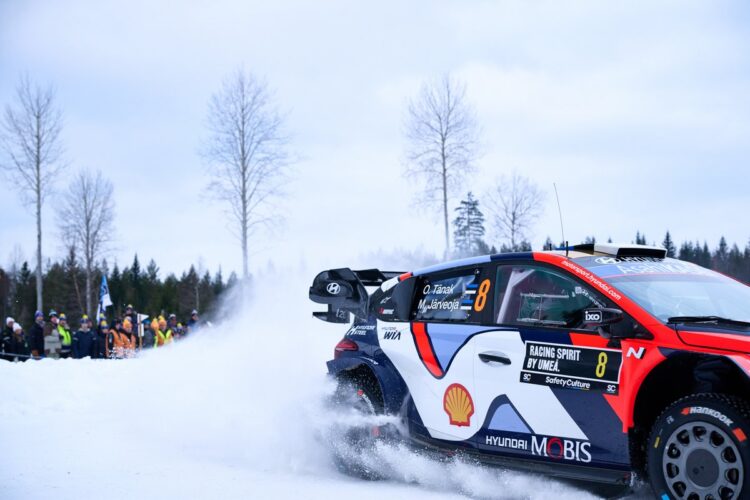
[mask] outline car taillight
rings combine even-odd
[[[358,351],[358,345],[353,341],[349,339],[344,338],[337,344],[334,350],[334,359],[338,359],[344,351]]]

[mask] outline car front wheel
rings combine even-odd
[[[656,497],[662,499],[709,500],[746,499],[750,498],[750,409],[747,402],[737,397],[711,393],[694,395],[681,399],[670,406],[657,420],[650,435],[647,459],[648,474]]]

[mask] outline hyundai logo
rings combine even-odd
[[[327,285],[326,289],[329,294],[333,295],[337,295],[339,294],[341,290],[341,286],[337,283],[336,282],[332,282]]]

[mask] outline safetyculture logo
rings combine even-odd
[[[459,426],[469,426],[471,417],[474,413],[474,405],[471,396],[466,388],[462,384],[454,383],[447,388],[444,395],[443,403],[444,411],[448,414],[450,425]]]

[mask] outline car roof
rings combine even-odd
[[[516,260],[534,260],[534,254],[549,254],[572,260],[589,257],[606,256],[614,257],[623,256],[635,257],[639,256],[650,257],[665,257],[666,249],[642,245],[609,243],[605,244],[596,244],[595,243],[570,246],[561,249],[549,250],[534,252],[530,251],[524,252],[512,252],[478,256],[455,260],[437,264],[413,271],[412,275],[416,276],[463,267],[480,265],[495,261]]]

